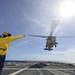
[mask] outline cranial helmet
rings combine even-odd
[[[3,32],[2,36],[3,34],[3,37],[10,37],[12,35],[8,32]]]

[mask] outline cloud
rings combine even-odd
[[[57,13],[57,9],[59,9],[60,4],[62,1],[57,0],[57,3],[56,1],[52,1],[48,0],[47,1],[45,0],[42,2],[43,1],[38,1],[38,4],[36,1],[31,8],[33,7],[33,9],[31,9],[35,12],[31,12],[31,13],[25,10],[24,12],[24,16],[31,21],[35,23],[35,25],[33,25],[42,29],[40,30],[44,32],[42,33],[47,35],[48,34],[49,35],[52,28],[50,28],[52,25],[52,21],[54,20],[58,20],[59,22],[55,29],[54,33],[52,34],[60,36],[65,35],[67,34],[66,30],[69,31],[73,29],[74,27],[75,29],[75,25],[71,23],[75,22],[74,21],[74,18],[67,20],[63,20],[58,18],[59,14],[58,16],[55,16],[59,13]],[[36,9],[37,7],[37,11]]]
[[[16,41],[18,42],[15,41],[13,45],[13,42],[11,47],[15,48],[16,47],[20,47],[24,45],[29,43],[29,41],[27,40],[23,41]]]
[[[54,51],[50,52],[43,54],[45,53],[41,54],[32,54],[22,55],[22,57],[28,60],[29,59],[33,60],[37,60],[40,61],[38,60],[49,61],[58,61],[62,62],[75,63],[75,48],[71,48],[66,50],[60,51]]]
[[[63,36],[67,34],[68,35],[70,33],[71,30],[74,30],[75,27],[75,24],[74,24],[74,19],[73,20],[64,21],[62,20],[62,21],[58,19],[54,19],[54,21],[60,21],[58,22],[58,25],[55,25],[55,27],[53,31],[53,34],[58,36]],[[46,34],[47,35],[48,34],[49,36],[50,32],[51,32],[52,28],[53,25],[52,25],[53,19],[52,20],[48,20],[47,16],[46,19],[44,20],[42,18],[40,19],[40,17],[37,18],[37,17],[34,16],[34,17],[32,17],[33,15],[28,14],[25,12],[25,17],[27,17],[29,20],[35,23],[35,25],[33,25],[37,27],[37,26],[43,30],[40,30],[44,32],[44,34]],[[68,31],[66,32],[66,30]],[[68,29],[68,30],[67,29]]]
[[[64,53],[64,57],[68,59],[66,60],[69,62],[74,62],[75,64],[75,48],[73,48],[66,50]]]

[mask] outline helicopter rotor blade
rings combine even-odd
[[[35,37],[47,38],[49,36],[45,36],[37,35],[31,35],[31,34],[28,36]]]
[[[75,38],[75,36],[58,36],[60,37],[56,37],[59,38]]]
[[[54,20],[53,19],[52,24],[50,27],[51,31],[50,29],[50,35],[51,37],[57,27],[59,22],[58,20]]]

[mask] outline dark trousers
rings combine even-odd
[[[4,55],[0,55],[0,75],[1,75],[2,71],[3,66],[4,68],[5,57],[7,56]]]

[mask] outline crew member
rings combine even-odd
[[[18,39],[25,37],[25,35],[14,36],[10,36],[12,35],[8,32],[4,32],[0,37],[0,75],[1,75],[2,69],[4,66],[6,55],[8,51],[8,46],[9,48],[10,42],[11,42]]]

